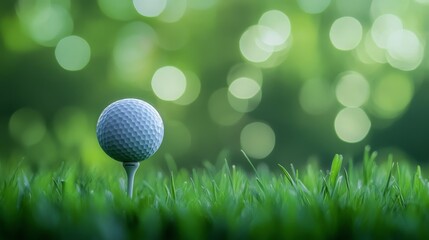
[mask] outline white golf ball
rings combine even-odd
[[[98,120],[96,131],[98,141],[101,147],[109,156],[118,161],[125,162],[136,162],[144,160],[150,157],[157,151],[161,144],[164,133],[164,127],[163,122],[158,112],[151,105],[144,101],[137,99],[123,99],[115,102],[106,107],[101,114]]]

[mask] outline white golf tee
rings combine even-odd
[[[132,198],[133,192],[134,177],[136,172],[138,168],[140,163],[138,162],[123,162],[123,166],[126,172],[128,181],[127,192],[129,197]]]

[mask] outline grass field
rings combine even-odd
[[[40,171],[35,173],[23,164],[16,167],[0,165],[0,239],[46,239],[50,238],[75,239],[276,239],[280,238],[357,239],[429,239],[429,184],[420,167],[392,158],[380,159],[366,148],[363,161],[345,162],[340,155],[335,155],[330,169],[321,169],[315,164],[310,164],[302,169],[279,165],[277,169],[256,168],[249,162],[254,171],[248,172],[224,162],[219,168],[207,162],[202,169],[179,170],[169,173],[165,171],[153,171],[136,179],[133,199],[127,198],[123,168],[113,176],[104,172],[95,173],[76,164],[65,164],[56,171]]]

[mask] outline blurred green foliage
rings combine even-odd
[[[120,98],[132,97],[144,99],[156,107],[164,119],[166,132],[164,143],[154,159],[174,158],[180,166],[200,165],[201,160],[216,158],[220,152],[236,163],[244,162],[239,149],[269,165],[285,161],[301,164],[313,159],[323,159],[335,152],[344,153],[346,157],[358,155],[362,147],[369,144],[383,152],[392,152],[423,163],[427,158],[426,147],[429,136],[427,107],[429,103],[427,76],[429,61],[425,48],[429,33],[428,0],[322,0],[261,1],[255,0],[199,0],[121,1],[19,0],[0,2],[0,161],[25,158],[36,164],[55,164],[59,162],[80,159],[91,165],[102,166],[110,161],[98,146],[95,136],[96,118],[108,104]],[[155,164],[165,161],[150,160]]]

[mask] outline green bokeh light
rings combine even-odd
[[[429,6],[426,0],[352,0],[242,1],[195,0],[141,0],[127,1],[99,0],[91,5],[81,0],[19,0],[14,4],[0,3],[0,51],[0,119],[6,127],[1,128],[0,151],[3,157],[37,154],[36,148],[44,149],[39,155],[51,159],[81,159],[90,164],[102,163],[108,158],[98,147],[93,130],[99,112],[110,102],[127,97],[140,98],[152,103],[162,115],[171,133],[155,159],[163,159],[168,155],[179,163],[192,164],[192,160],[182,159],[192,155],[207,158],[223,149],[231,150],[231,158],[238,158],[235,154],[241,147],[240,137],[244,127],[255,121],[263,122],[275,130],[275,147],[266,155],[268,159],[305,159],[311,155],[323,159],[328,152],[335,151],[357,154],[365,144],[399,148],[413,153],[412,144],[426,141],[412,137],[413,141],[394,141],[394,132],[401,136],[414,132],[405,126],[415,126],[421,121],[429,121],[424,111],[427,80],[425,73],[429,68],[427,52],[427,11]],[[20,117],[20,109],[29,110],[31,117]],[[421,136],[429,135],[420,123]],[[53,154],[45,154],[50,147]]]
[[[414,85],[411,79],[409,79],[406,75],[394,73],[390,73],[376,81],[373,90],[372,97],[372,101],[374,105],[375,114],[379,117],[389,119],[397,117],[399,114],[403,113],[409,104],[412,98],[414,91]]]
[[[9,124],[9,130],[12,137],[17,141],[25,146],[30,146],[36,144],[42,140],[46,133],[46,127],[45,122],[41,114],[34,110],[27,108],[23,108],[18,110],[10,117]]]
[[[91,52],[89,44],[83,38],[76,36],[69,36],[60,40],[57,45],[55,49],[55,56],[60,66],[66,70],[73,71],[77,71],[82,69],[89,63],[90,59]]]
[[[259,122],[254,122],[245,126],[242,130],[240,136],[240,141],[242,149],[251,157],[258,159],[262,159],[267,157],[271,153],[275,146],[275,134],[273,130],[270,126],[265,123]]]

